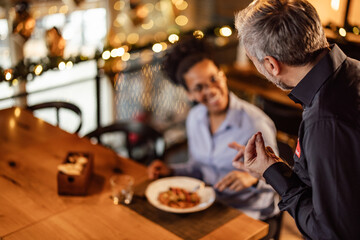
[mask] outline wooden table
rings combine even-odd
[[[93,144],[87,139],[81,138],[74,134],[70,134],[41,120],[36,118],[29,111],[18,108],[0,110],[0,239],[180,239],[178,236],[126,207],[121,205],[113,205],[109,197],[110,193],[109,178],[113,173],[113,168],[119,168],[125,173],[135,177],[137,184],[146,180],[146,168],[128,159],[121,158],[112,151],[99,145]],[[88,195],[84,197],[58,196],[57,191],[57,167],[63,160],[69,151],[91,152],[95,158],[94,173]],[[268,225],[248,217],[244,214],[240,214],[239,216],[206,235],[203,239],[233,239],[257,239],[267,234]]]

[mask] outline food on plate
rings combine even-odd
[[[158,199],[160,203],[170,207],[183,209],[184,208],[188,208],[196,206],[200,202],[200,198],[196,192],[190,192],[182,188],[176,187],[170,187],[168,191],[162,192],[159,194]]]

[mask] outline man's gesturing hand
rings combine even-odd
[[[262,139],[262,135],[259,131],[251,137],[246,146],[244,156],[244,162],[245,168],[249,170],[252,174],[252,175],[262,179],[263,174],[268,167],[277,162],[282,160],[274,154],[273,150],[269,146],[265,147],[263,137]]]

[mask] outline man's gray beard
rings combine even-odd
[[[275,82],[274,82],[270,80],[269,81],[273,83],[278,87],[283,90],[288,91],[292,90],[294,87],[288,85],[284,83],[279,80],[278,80]]]

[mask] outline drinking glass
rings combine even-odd
[[[131,203],[133,196],[133,189],[134,179],[132,176],[123,174],[117,174],[110,177],[110,184],[111,186],[113,203],[116,205],[121,204],[119,203],[129,204]]]

